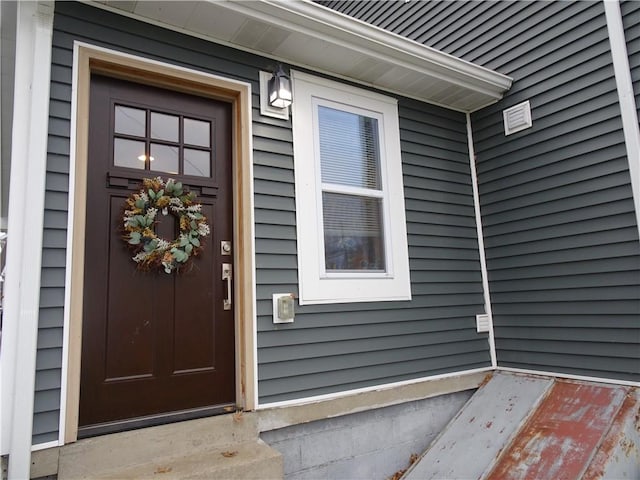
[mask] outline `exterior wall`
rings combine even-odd
[[[636,107],[640,117],[640,2],[627,0],[621,3],[621,10],[623,18],[623,24],[625,31],[625,35],[633,84],[634,92],[636,103]]]
[[[524,55],[514,58],[504,54],[499,64],[491,65],[517,79],[504,102],[473,115],[478,161],[478,172],[499,365],[640,381],[640,249],[619,107],[603,5],[599,2],[579,2],[566,5],[548,4],[546,32],[518,28],[510,34],[521,41]],[[533,128],[508,137],[502,133],[502,109],[528,99],[532,104]]]
[[[0,229],[6,230],[7,226],[10,169],[11,137],[13,109],[14,69],[16,22],[17,8],[15,2],[3,2],[0,6],[0,101],[1,108],[0,113],[0,153],[2,160],[0,164]]]
[[[265,247],[257,246],[259,386],[262,403],[292,399],[399,381],[489,365],[486,336],[475,333],[475,314],[483,311],[482,289],[463,115],[401,99],[400,104],[400,122],[406,209],[413,300],[409,302],[362,303],[297,307],[295,324],[274,327],[271,322],[271,292],[297,292],[297,265],[295,241],[292,157],[286,158],[287,170],[269,169],[269,177],[263,179],[261,170],[256,172],[257,242]],[[287,200],[287,212],[276,214],[275,210]],[[256,152],[256,162],[263,153]]]
[[[328,478],[339,479],[376,479],[391,478],[394,473],[409,466],[410,455],[421,455],[474,393],[470,390],[334,418],[307,423],[262,433],[260,438],[283,454],[285,479],[293,480]]]
[[[466,139],[464,115],[404,99],[400,99],[400,120],[413,298],[412,302],[331,305],[298,307],[295,324],[276,327],[271,322],[271,293],[297,292],[297,264],[291,122],[260,116],[258,96],[254,94],[253,125],[257,286],[259,391],[261,403],[293,399],[480,367],[490,366],[487,337],[476,333],[474,315],[482,312],[483,302]],[[259,70],[273,70],[273,61],[122,17],[80,3],[56,2],[52,59],[52,73],[42,281],[33,444],[57,440],[60,404],[70,136],[72,63],[72,48],[76,40],[253,83],[254,92],[258,92]]]
[[[446,52],[513,77],[514,85],[501,102],[472,115],[483,223],[499,366],[532,369],[635,381],[640,380],[640,248],[607,29],[602,2],[384,2],[369,6],[356,2],[320,2],[331,7]],[[622,6],[637,106],[639,102],[638,2],[624,2]],[[534,127],[505,138],[502,123],[502,109],[530,99]]]

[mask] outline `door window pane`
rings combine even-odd
[[[115,133],[143,137],[146,135],[146,112],[145,110],[122,106],[115,106]]]
[[[114,142],[114,166],[143,169],[179,175],[187,175],[212,178],[213,172],[212,130],[214,126],[212,120],[201,120],[165,112],[120,105],[115,107],[115,123],[113,132]]]
[[[140,169],[144,169],[146,156],[145,153],[145,142],[141,141],[135,141],[126,139],[114,138],[114,155],[113,162],[115,166]]]
[[[382,220],[382,200],[378,198],[323,192],[323,211],[325,258],[325,265],[326,271],[385,271],[384,239]]]
[[[373,118],[323,106],[318,106],[320,154],[322,181],[328,183],[376,189],[380,189],[378,120]]]
[[[184,151],[184,174],[198,176],[207,177],[211,176],[210,159],[210,152],[185,148]]]
[[[150,152],[151,158],[150,169],[152,170],[177,174],[179,173],[179,147],[175,146],[170,146],[152,143]]]
[[[210,122],[184,118],[184,143],[208,148],[210,145]]]
[[[179,116],[169,115],[155,112],[151,112],[151,138],[173,142],[179,142]]]

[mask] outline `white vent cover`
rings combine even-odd
[[[490,318],[488,314],[477,314],[476,317],[477,327],[477,331],[478,333],[485,332],[489,332],[490,326]]]
[[[504,110],[503,113],[505,133],[505,136],[531,127],[532,123],[530,105],[529,100]]]

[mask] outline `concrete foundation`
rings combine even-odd
[[[321,478],[384,479],[407,467],[411,454],[421,454],[473,394],[473,389],[461,392],[454,393],[338,417],[301,424],[261,433],[261,438],[281,453],[284,459],[285,480],[317,479]]]

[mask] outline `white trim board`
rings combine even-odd
[[[60,446],[60,442],[56,440],[52,441],[34,445],[31,447],[31,451],[34,452],[44,450],[51,448],[54,448]]]
[[[263,404],[259,404],[257,410],[264,410],[266,409],[301,406],[331,400],[344,398],[370,392],[389,391],[401,387],[417,384],[435,382],[445,379],[455,378],[480,373],[486,373],[494,371],[494,367],[488,367],[454,372],[445,374],[441,374],[428,377],[422,377],[414,379],[378,385],[314,396]],[[404,399],[400,401],[408,401]]]
[[[615,0],[603,0],[611,49],[612,60],[617,89],[626,148],[633,195],[638,233],[640,238],[640,126],[639,126],[630,68],[621,11],[619,1]]]
[[[9,478],[28,478],[30,470],[37,340],[38,329],[43,228],[49,106],[50,68],[54,2],[18,2],[17,9],[15,85],[11,159],[12,158],[8,231],[10,235],[8,244],[5,307],[1,355],[2,381],[2,454],[9,453]],[[24,208],[28,205],[30,209],[29,223],[24,221]]]
[[[479,190],[476,166],[476,160],[471,119],[471,115],[467,112],[466,117],[467,134],[470,166],[470,174],[471,174],[475,216],[481,273],[485,311],[488,317],[489,327],[488,341],[489,345],[491,362],[494,369],[497,365],[497,359],[491,302],[490,297],[490,290],[484,242],[481,211],[480,207]]]
[[[578,380],[592,382],[638,387],[640,387],[640,382],[627,381],[615,379],[568,374],[556,372],[542,371],[530,369],[525,369],[509,367],[504,367],[498,366],[495,371],[501,371],[549,377],[558,378],[562,378],[574,380]]]

